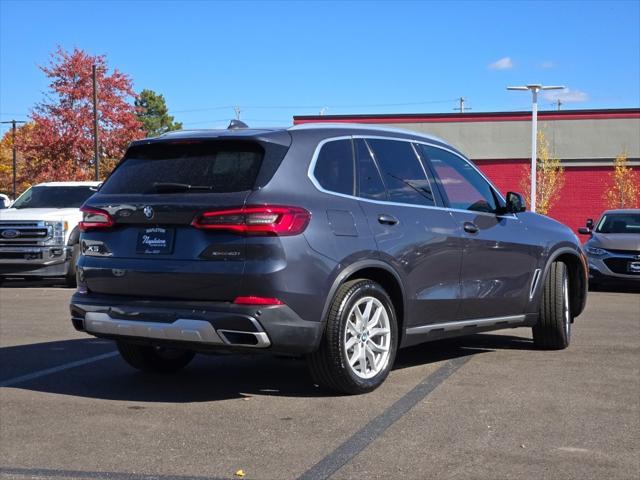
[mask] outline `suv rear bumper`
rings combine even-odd
[[[292,309],[285,305],[262,307],[236,305],[226,302],[206,302],[166,301],[154,299],[106,295],[75,293],[72,298],[70,307],[73,325],[77,329],[98,337],[127,340],[139,343],[170,345],[193,350],[265,350],[273,352],[300,354],[312,352],[318,347],[322,333],[322,323],[302,320]]]

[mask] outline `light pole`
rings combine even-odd
[[[564,86],[545,86],[538,84],[532,84],[524,86],[511,86],[507,87],[507,90],[518,90],[523,91],[530,90],[532,93],[532,128],[531,175],[531,183],[530,210],[535,213],[536,209],[536,200],[537,160],[537,100],[538,92],[542,90],[555,90],[564,89]]]
[[[98,90],[97,67],[94,63],[92,66],[92,76],[93,98],[93,123],[94,157],[95,181],[99,181],[100,172],[99,157],[99,141],[98,118],[98,98],[97,100]]]

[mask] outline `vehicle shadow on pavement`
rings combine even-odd
[[[45,279],[45,278],[32,279],[10,278],[4,278],[0,277],[0,287],[5,288],[45,288],[49,287],[70,288],[66,284],[64,279],[60,278]]]
[[[149,374],[135,371],[117,356],[107,358],[10,385],[10,388],[81,397],[137,402],[162,402],[181,403],[214,401],[262,395],[293,397],[327,397],[336,395],[313,384],[303,358],[280,357],[266,354],[244,355],[221,354],[217,355],[198,355],[184,371],[169,375]],[[0,348],[0,382],[115,351],[115,345],[107,340],[81,339]],[[533,349],[531,341],[516,336],[479,334],[463,338],[433,342],[401,350],[393,370],[432,364],[466,356],[503,349]]]

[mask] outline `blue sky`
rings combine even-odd
[[[147,87],[163,94],[173,115],[188,128],[223,127],[234,114],[231,106],[240,105],[241,118],[253,126],[289,125],[293,114],[316,114],[325,106],[327,114],[453,112],[456,97],[464,96],[473,111],[529,110],[530,94],[505,91],[506,85],[536,83],[567,85],[564,108],[611,108],[640,106],[640,1],[510,2],[299,2],[113,1],[60,2],[0,0],[0,119],[25,118],[33,105],[42,99],[48,83],[36,66],[45,64],[57,45],[70,49],[77,46],[93,54],[106,54],[109,63],[132,76],[137,92]],[[541,100],[541,108],[552,108],[552,97]]]

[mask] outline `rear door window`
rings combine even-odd
[[[314,170],[314,176],[323,189],[333,192],[349,195],[354,195],[354,167],[352,142],[350,139],[330,141],[324,144],[321,148],[317,158]]]
[[[380,139],[366,139],[376,159],[388,191],[388,200],[393,202],[429,206],[435,205],[433,192],[424,170],[412,146],[409,142]]]
[[[356,151],[358,171],[358,197],[377,200],[386,200],[387,196],[385,186],[382,180],[378,169],[364,140],[356,139]]]
[[[261,164],[264,152],[259,145],[249,142],[190,141],[133,146],[129,149],[124,160],[115,170],[99,191],[104,194],[125,194],[164,193],[186,191],[191,193],[204,192],[224,193],[245,191],[253,189]],[[193,187],[187,190],[178,188],[171,189],[171,184]]]

